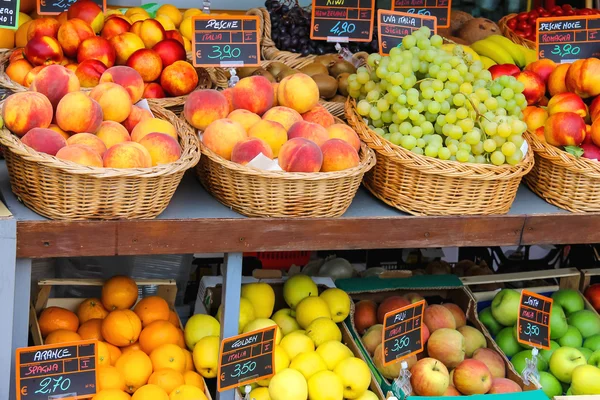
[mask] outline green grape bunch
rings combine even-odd
[[[367,66],[361,67],[348,80],[348,94],[357,101],[357,111],[373,131],[391,142],[417,154],[447,160],[462,162],[499,165],[507,164],[516,165],[522,160],[523,134],[527,127],[523,120],[522,110],[528,105],[523,94],[524,85],[511,76],[503,76],[493,80],[489,71],[469,54],[465,53],[461,46],[456,46],[451,54],[441,49],[444,40],[438,35],[432,35],[429,27],[422,27],[403,39],[401,46],[391,49],[389,56],[383,57],[377,53],[368,55]]]

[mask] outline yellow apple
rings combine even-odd
[[[355,356],[350,349],[345,345],[339,341],[335,340],[331,340],[321,344],[317,347],[316,351],[322,358],[325,362],[329,370],[334,370],[338,363],[347,358]]]
[[[324,343],[328,341],[333,340],[342,341],[342,335],[340,330],[336,323],[330,319],[325,317],[314,319],[306,329],[306,334],[314,343],[317,347]]]
[[[290,359],[284,349],[279,345],[275,346],[274,363],[274,372],[275,374],[289,367],[290,363]],[[263,386],[268,386],[270,382],[271,378],[267,379],[264,379],[257,382],[258,385]]]
[[[238,333],[242,333],[245,326],[256,318],[254,308],[251,302],[247,299],[242,297],[240,300],[240,308],[238,326]],[[217,314],[217,318],[220,323],[222,322],[222,311],[223,305],[221,304],[218,309]]]
[[[284,337],[281,342],[281,345],[284,349],[290,358],[290,359],[294,359],[297,355],[306,352],[311,352],[315,350],[315,346],[313,341],[303,332],[298,331],[294,331]]]
[[[241,297],[248,299],[254,308],[254,311],[256,318],[270,318],[273,313],[273,311],[275,300],[275,295],[271,286],[266,283],[250,283],[242,286],[241,293]]]
[[[184,336],[186,344],[189,350],[193,351],[196,343],[205,336],[220,336],[220,324],[217,319],[209,315],[201,314],[196,314],[190,318],[186,324],[184,331]]]
[[[317,372],[328,370],[324,360],[322,358],[315,350],[311,352],[302,353],[293,358],[290,364],[289,368],[294,369],[300,372],[305,378],[307,380]]]
[[[322,299],[318,297],[306,297],[297,304],[296,311],[296,319],[298,323],[302,328],[306,329],[310,324],[314,320],[321,317],[325,317],[331,319],[331,315],[327,303]]]
[[[272,378],[268,389],[271,400],[306,400],[308,396],[308,391],[306,379],[304,377],[301,373],[291,368],[287,368],[277,374]]]
[[[277,323],[281,330],[284,336],[292,332],[301,329],[295,318],[291,316],[292,309],[286,308],[280,310],[273,314],[274,315],[270,318]]]
[[[341,379],[344,387],[344,398],[353,400],[359,398],[369,387],[371,380],[371,375],[368,365],[362,360],[355,357],[351,357],[341,361],[335,368],[334,371]]]
[[[344,390],[341,379],[333,372],[327,370],[316,373],[308,379],[308,394],[310,400],[321,400],[342,399]]]
[[[306,297],[313,296],[318,296],[318,289],[311,277],[303,274],[298,274],[289,278],[284,284],[284,299],[293,311],[296,308],[297,304]]]
[[[275,337],[275,344],[279,344],[281,342],[282,336],[281,330],[273,320],[264,318],[259,318],[254,320],[247,324],[244,328],[243,333],[246,333],[265,328],[269,327],[274,325],[277,326]]]
[[[350,298],[346,292],[340,289],[336,288],[331,288],[324,291],[319,297],[323,299],[327,304],[329,308],[331,316],[334,322],[338,323],[344,321],[350,312]]]
[[[205,378],[216,378],[218,371],[218,366],[220,347],[220,336],[206,336],[198,341],[195,346],[193,352],[193,360],[196,370]]]

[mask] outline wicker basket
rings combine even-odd
[[[548,202],[558,207],[574,212],[600,212],[600,161],[583,158],[578,158],[558,148],[541,141],[534,134],[527,132],[526,137],[534,152],[535,164],[532,170],[524,179],[530,189]]]
[[[503,35],[508,38],[514,42],[527,48],[535,50],[536,48],[536,43],[527,39],[521,37],[508,27],[507,22],[518,14],[510,14],[505,16],[499,20],[498,25]]]
[[[185,171],[195,166],[200,158],[197,135],[190,127],[169,111],[152,105],[155,117],[167,120],[176,127],[182,149],[182,155],[178,161],[150,168],[134,169],[122,169],[87,167],[38,152],[23,144],[20,139],[5,129],[0,130],[0,139],[10,177],[12,191],[27,207],[48,218],[61,220],[154,218],[166,208],[179,184]]]
[[[360,153],[360,166],[338,172],[294,173],[279,171],[267,171],[238,164],[224,159],[207,148],[200,141],[200,148],[203,155],[196,168],[197,176],[204,187],[220,202],[238,212],[249,217],[339,217],[347,210],[356,194],[365,173],[375,165],[375,153],[363,144]]]
[[[515,198],[521,179],[533,167],[533,152],[529,149],[523,162],[516,166],[505,165],[498,166],[445,161],[415,154],[391,143],[370,130],[356,111],[356,102],[350,98],[346,104],[346,115],[348,123],[359,135],[366,144],[376,152],[377,164],[365,177],[364,184],[374,195],[386,203],[401,210],[414,215],[475,215],[504,214],[508,211]]]

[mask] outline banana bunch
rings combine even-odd
[[[482,62],[486,68],[496,64],[514,64],[521,68],[534,61],[537,60],[537,54],[535,50],[532,50],[513,42],[509,39],[500,35],[491,35],[491,36],[473,43],[469,46],[479,55]]]
[[[443,44],[441,48],[446,52],[453,55],[455,54],[455,50],[457,47],[462,49],[462,51],[466,54],[470,54],[472,57],[474,61],[480,61],[480,56],[472,49],[468,46],[451,43],[447,44]]]

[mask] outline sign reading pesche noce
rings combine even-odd
[[[591,15],[587,16],[554,17],[550,18],[538,18],[537,23],[537,49],[539,57],[550,59],[558,63],[568,63],[576,61],[576,60],[600,56],[600,15]]]

